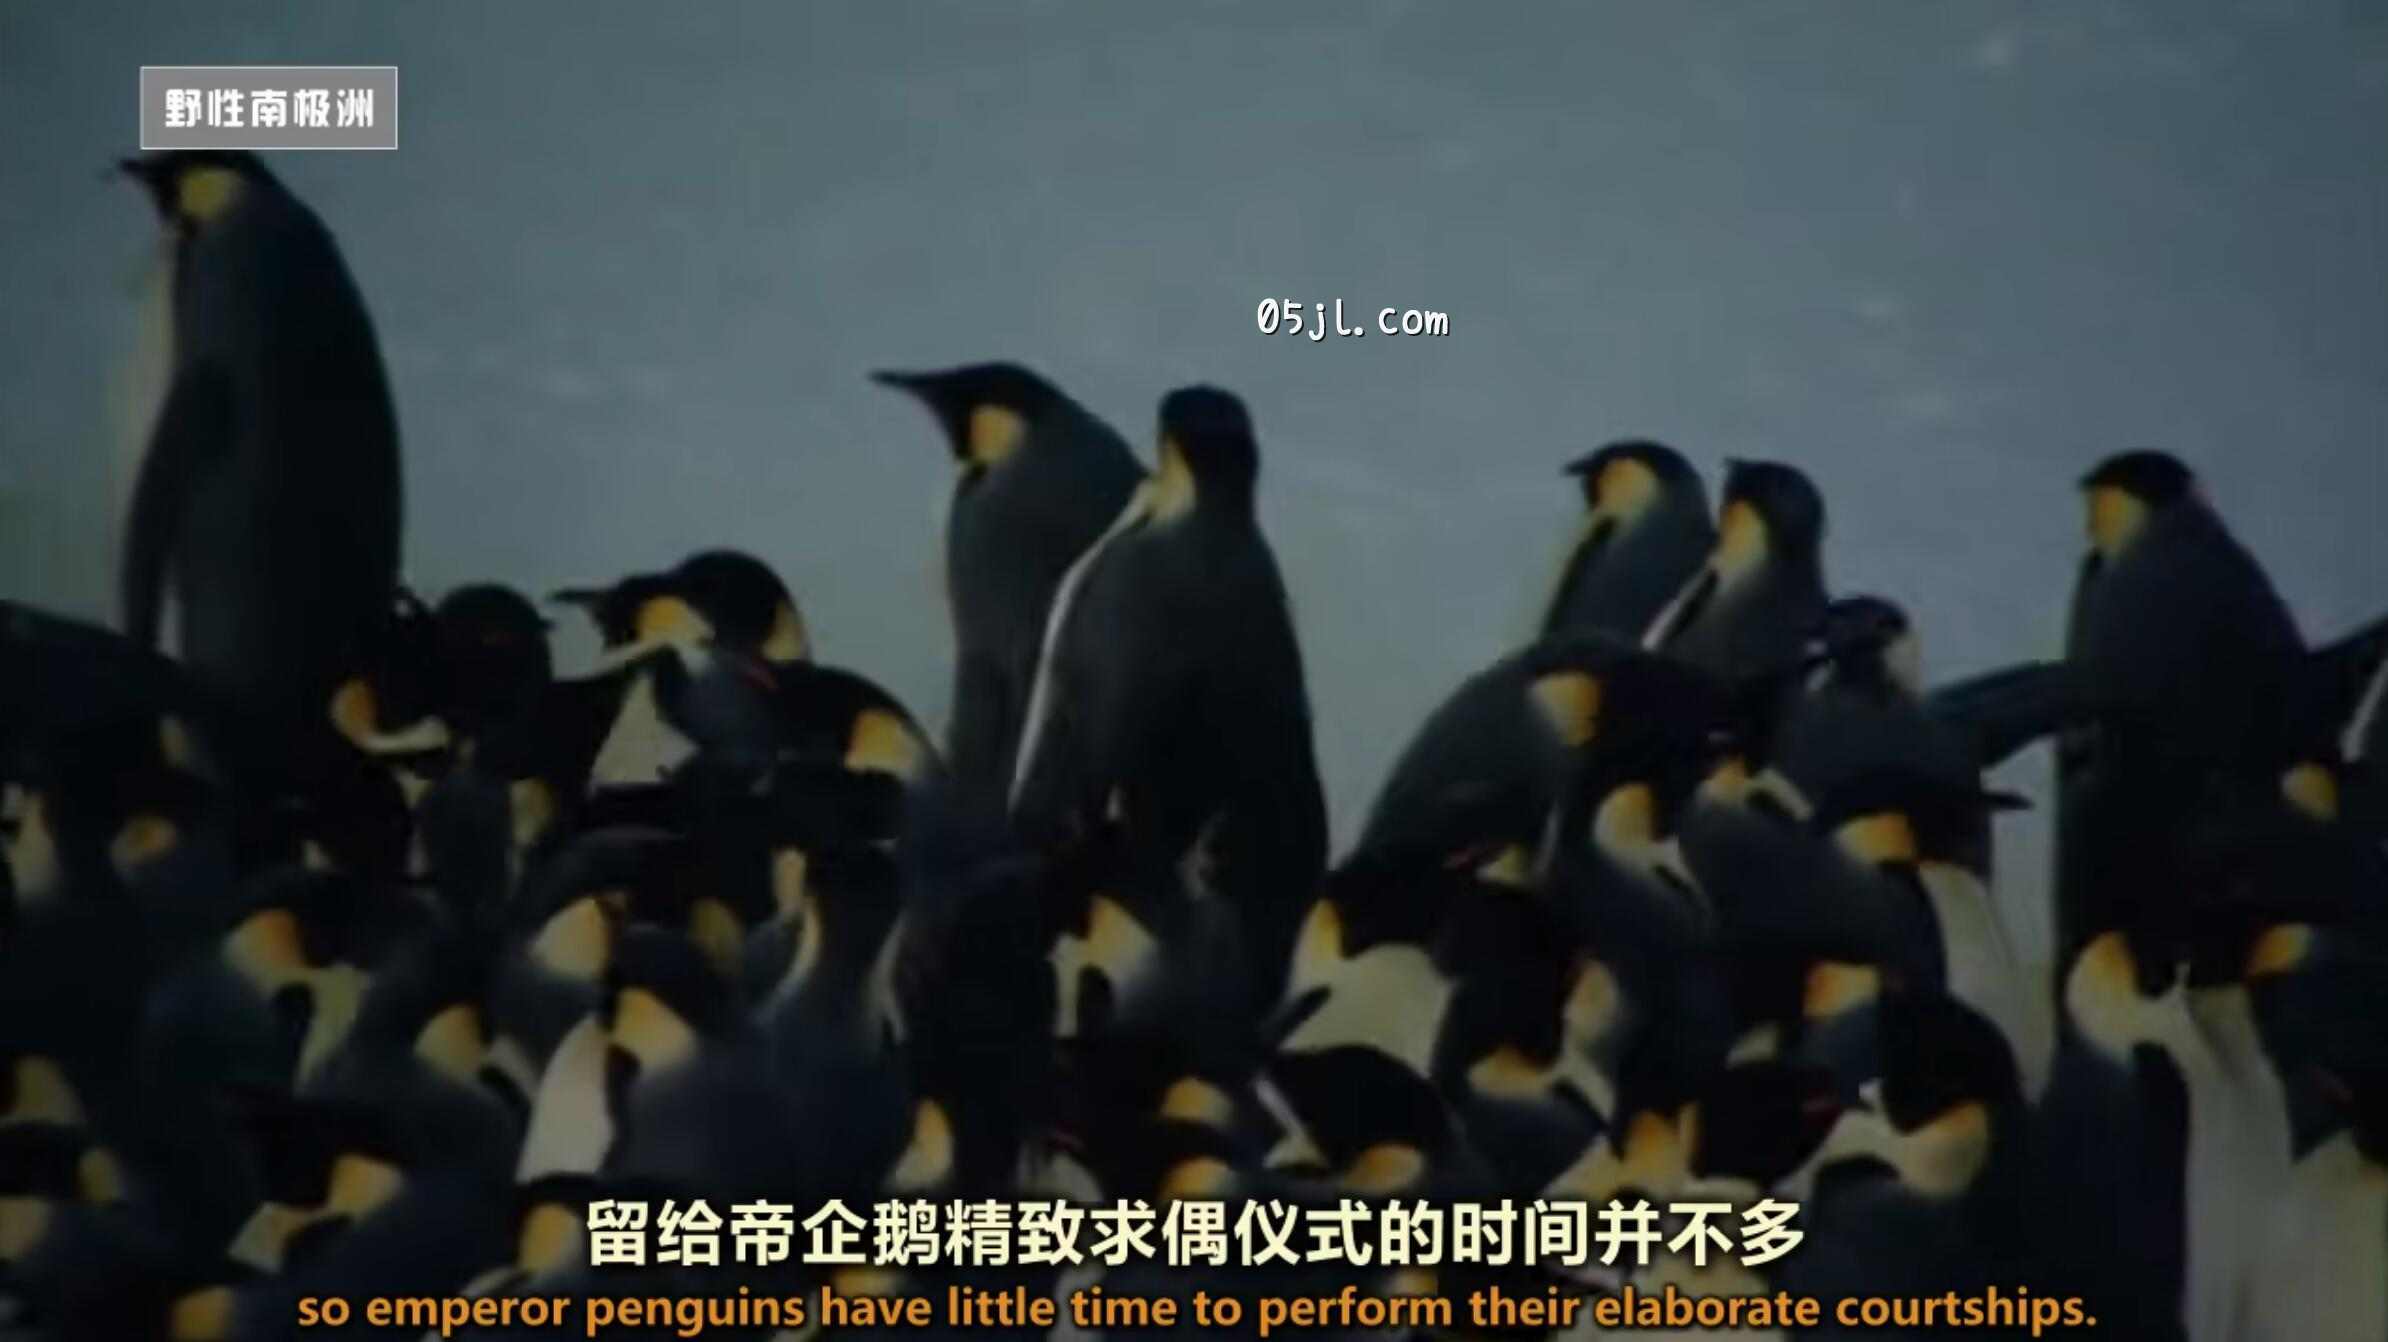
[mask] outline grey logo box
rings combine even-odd
[[[203,149],[310,150],[398,148],[398,72],[396,66],[141,66],[139,73],[139,145],[144,150]]]

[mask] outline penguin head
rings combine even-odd
[[[2201,498],[2201,487],[2195,474],[2182,462],[2166,452],[2142,448],[2111,456],[2083,476],[2079,484],[2085,495],[2087,533],[2093,551],[2109,559],[2128,547],[2152,516],[2183,505],[2195,505]]]
[[[499,584],[476,584],[454,589],[440,602],[432,616],[446,691],[459,717],[474,725],[527,705],[548,684],[553,672],[547,636],[550,625],[524,596]]]
[[[423,775],[440,773],[450,741],[442,713],[446,696],[440,661],[441,640],[436,620],[415,594],[402,588],[392,591],[383,610],[367,624],[351,655],[349,673],[333,691],[326,709],[333,726],[362,752]]]
[[[1872,769],[1838,784],[1820,800],[1808,820],[1812,830],[1831,839],[1848,858],[1866,866],[1911,865],[1926,861],[1943,861],[1965,844],[1982,816],[2029,808],[2026,799],[1908,769]]]
[[[679,934],[658,929],[633,926],[620,939],[598,1012],[610,1045],[609,1054],[630,1065],[632,1074],[641,1078],[672,1071],[695,1061],[711,1042],[731,1037],[739,1028],[738,1010],[731,987],[701,949]]]
[[[355,1225],[380,1213],[405,1192],[411,1173],[399,1139],[379,1112],[361,1105],[286,1097],[262,1090],[248,1090],[233,1096],[241,1127],[258,1179],[261,1202],[233,1238],[227,1254],[235,1261],[262,1272],[280,1272],[301,1264]]]
[[[427,925],[429,914],[410,897],[352,883],[335,875],[302,871],[276,873],[218,945],[217,956],[233,977],[246,986],[262,1013],[270,1013],[272,1026],[291,1061],[292,1076],[303,1085],[344,1050],[378,969]]]
[[[551,593],[551,601],[584,610],[596,627],[604,648],[610,653],[635,648],[643,650],[668,643],[700,641],[711,637],[712,631],[665,574],[634,574],[604,588],[567,588]]]
[[[183,234],[196,233],[238,206],[252,190],[280,188],[256,155],[242,150],[206,149],[148,152],[118,160],[118,169],[146,188],[161,219],[170,229]]]
[[[1826,514],[1822,496],[1805,473],[1788,464],[1769,461],[1736,460],[1729,463],[1719,516],[1718,557],[1720,569],[1729,576],[1746,570],[1763,559],[1812,557],[1817,553],[1825,534]]]
[[[1895,603],[1879,596],[1860,595],[1836,599],[1827,607],[1810,645],[1808,663],[1810,670],[1829,668],[1834,681],[1864,687],[1889,687],[1911,698],[1923,693],[1920,645],[1906,612]]]
[[[1599,517],[1615,519],[1620,525],[1629,524],[1665,497],[1686,496],[1697,502],[1699,511],[1705,512],[1705,491],[1697,472],[1679,452],[1660,442],[1642,439],[1615,441],[1568,463],[1564,473],[1578,478],[1587,507]]]
[[[1195,500],[1213,502],[1230,507],[1249,506],[1259,471],[1259,455],[1251,421],[1243,402],[1233,394],[1210,386],[1191,386],[1172,391],[1162,400],[1159,417],[1159,479],[1164,494],[1171,488],[1173,472],[1184,472]]]
[[[715,641],[734,652],[776,665],[806,661],[810,647],[804,622],[787,587],[767,564],[743,552],[724,549],[701,552],[684,560],[672,574],[672,589],[707,621]]]
[[[1385,1196],[1418,1190],[1456,1140],[1451,1117],[1432,1084],[1395,1058],[1365,1046],[1344,1046],[1319,1051],[1278,1056],[1264,1070],[1262,1103],[1271,1109],[1281,1131],[1264,1163],[1282,1173],[1318,1177],[1359,1196]]]
[[[1906,1132],[1943,1119],[1959,1107],[1971,1104],[2004,1114],[2023,1103],[2020,1076],[2012,1050],[2000,1030],[1966,1004],[1933,989],[1896,989],[1885,1001],[1879,1028],[1882,1073],[1881,1100],[1885,1116],[1895,1128]]]
[[[967,471],[983,471],[1001,464],[1025,443],[1031,425],[1064,399],[1058,389],[1037,374],[1015,363],[993,362],[929,372],[878,371],[870,376],[880,384],[904,390],[918,397],[938,419],[956,459]]]
[[[1842,1110],[1831,1074],[1821,1067],[1782,1061],[1764,1060],[1740,1063],[1720,1071],[1703,1086],[1679,1123],[1690,1172],[1704,1178],[1728,1178],[1770,1188],[1805,1163],[1821,1144]]]

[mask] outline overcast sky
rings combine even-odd
[[[1781,456],[1807,468],[1830,499],[1833,583],[1892,595],[1915,610],[1936,676],[2055,651],[2080,531],[2071,479],[2110,449],[2154,443],[2190,458],[2316,637],[2388,605],[2388,6],[2370,3],[1713,3],[1488,7],[1469,4],[139,5],[0,4],[0,595],[104,615],[111,410],[155,226],[137,191],[100,170],[132,144],[139,63],[397,63],[403,150],[278,156],[273,165],[334,229],[376,317],[405,435],[408,578],[429,594],[485,577],[544,592],[729,543],[767,557],[798,591],[825,657],[869,673],[942,723],[948,651],[932,533],[949,463],[920,409],[863,380],[867,369],[1013,357],[1041,368],[1147,448],[1159,393],[1199,378],[1245,395],[1263,442],[1262,511],[1298,607],[1331,801],[1346,836],[1399,742],[1446,688],[1521,631],[1572,520],[1560,463],[1616,435],[1662,436],[1712,470],[1724,456]],[[1448,311],[1448,338],[1304,341],[1258,334],[1254,307],[1268,295]],[[2033,903],[2035,820],[2008,865]]]

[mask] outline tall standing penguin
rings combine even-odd
[[[2101,726],[2140,760],[2192,766],[2274,765],[2290,732],[2304,657],[2304,643],[2285,604],[2255,559],[2231,534],[2188,467],[2163,452],[2143,450],[2114,455],[2083,478],[2089,543],[2074,592],[2065,653]]]
[[[2255,559],[2230,533],[2189,467],[2162,451],[2140,450],[2113,455],[2082,478],[2088,544],[2073,591],[2065,661],[2090,720],[2061,734],[2057,750],[2056,913],[2060,961],[2099,930],[2165,916],[2191,874],[2179,823],[2214,778],[2253,769],[2273,773],[2291,762],[2305,651],[2292,616]]]
[[[401,479],[395,414],[375,336],[363,302],[328,230],[254,156],[239,152],[191,151],[142,155],[120,165],[150,192],[171,243],[172,376],[151,432],[128,517],[119,573],[123,620],[134,641],[155,645],[170,611],[181,657],[266,722],[294,722],[323,703],[342,656],[385,606],[400,569]]]
[[[1644,647],[1678,658],[1731,683],[1770,678],[1798,668],[1810,634],[1818,627],[1828,601],[1820,558],[1827,516],[1822,496],[1804,473],[1788,464],[1764,461],[1732,462],[1722,492],[1715,546],[1708,559],[1653,622],[1644,636]]]
[[[1044,379],[1017,364],[992,363],[924,373],[880,372],[874,379],[920,397],[944,428],[958,468],[946,520],[945,573],[956,643],[956,668],[947,747],[955,778],[991,801],[999,801],[1011,776],[1051,600],[1065,571],[1119,514],[1143,472],[1119,434]]]
[[[1711,551],[1715,538],[1705,489],[1696,470],[1674,449],[1651,440],[1615,441],[1569,464],[1566,472],[1580,480],[1586,508],[1581,534],[1567,556],[1542,624],[1542,635],[1597,631],[1629,639],[1640,636]]]
[[[1327,831],[1301,654],[1285,589],[1253,510],[1260,457],[1246,408],[1234,395],[1207,386],[1172,391],[1160,404],[1158,466],[1107,534],[1072,568],[1055,595],[1011,794],[1012,815],[1031,833],[1086,832],[1107,821],[1120,825],[1137,863],[1151,871],[1195,873],[1190,885],[1221,892],[1239,903],[1257,964],[1279,964],[1323,868]]]

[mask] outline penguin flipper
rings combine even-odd
[[[2311,729],[2334,734],[2357,715],[2367,691],[2383,665],[2388,663],[2388,616],[2381,616],[2309,655],[2301,682]]]
[[[180,526],[183,505],[200,470],[220,455],[232,432],[232,399],[229,381],[221,369],[204,365],[185,369],[174,382],[161,409],[143,463],[130,510],[119,584],[126,636],[142,647],[156,647],[159,635],[169,554]]]
[[[1926,698],[1926,712],[1965,739],[1979,768],[1991,769],[2026,746],[2076,723],[2086,712],[2085,702],[2072,669],[2062,662],[2032,662],[1990,671],[1931,691]]]

